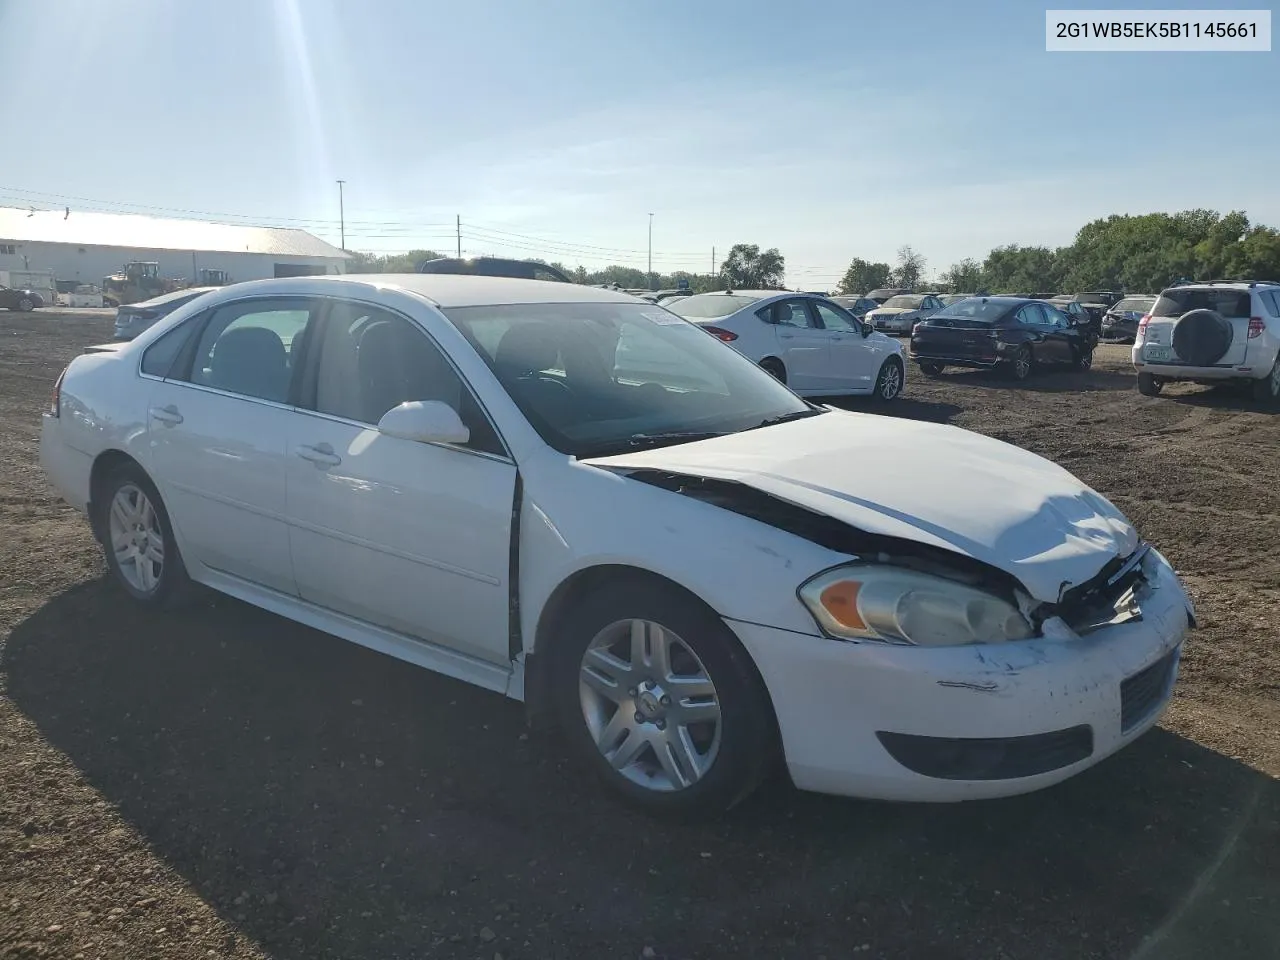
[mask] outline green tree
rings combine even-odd
[[[893,272],[893,281],[897,286],[914,289],[921,282],[926,266],[926,259],[909,245],[905,245],[898,250],[897,257],[897,265]]]
[[[969,293],[983,290],[985,286],[982,267],[980,263],[972,258],[966,258],[954,264],[940,275],[939,282],[951,293]]]
[[[1223,274],[1224,278],[1261,279],[1280,280],[1280,231],[1267,227],[1254,228],[1227,252]]]
[[[851,262],[839,286],[840,293],[849,294],[864,294],[876,289],[889,285],[892,270],[888,263],[871,262],[855,257]]]
[[[423,260],[440,258],[448,255],[429,250],[413,250],[403,254],[388,254],[382,255],[370,253],[353,252],[346,268],[348,273],[416,273],[417,265]]]
[[[1027,293],[1058,290],[1062,288],[1060,266],[1057,253],[1045,247],[1027,247],[1011,244],[993,249],[988,255],[982,267],[982,276],[985,288],[994,293]]]
[[[785,257],[774,247],[762,252],[757,244],[735,244],[730,250],[720,269],[721,278],[732,288],[747,289],[772,289],[781,287],[785,274]]]

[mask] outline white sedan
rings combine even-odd
[[[1171,694],[1192,606],[1172,569],[1109,502],[1056,465],[1013,446],[955,428],[813,406],[697,326],[627,296],[591,287],[471,276],[413,275],[276,279],[221,288],[180,309],[131,341],[77,356],[60,377],[42,427],[41,464],[64,498],[86,514],[121,588],[143,605],[175,604],[198,583],[385,653],[528,703],[532,716],[556,716],[577,752],[623,795],[652,810],[716,810],[743,798],[781,757],[799,788],[869,797],[940,802],[1015,794],[1062,781],[1122,747],[1156,722]]]
[[[695,295],[668,305],[671,310],[727,343],[803,396],[870,395],[887,402],[900,396],[906,379],[902,346],[890,338],[877,333],[842,306],[818,295],[773,290],[757,291],[732,290]]]
[[[943,304],[940,298],[934,295],[902,294],[890,298],[878,308],[868,311],[863,320],[877,330],[900,335],[910,335],[914,323],[930,316],[942,308]]]

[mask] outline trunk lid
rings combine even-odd
[[[920,323],[914,329],[912,339],[912,351],[922,356],[936,356],[991,361],[996,360],[996,329],[990,322],[960,318],[935,318]]]

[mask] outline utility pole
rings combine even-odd
[[[345,222],[344,207],[343,188],[346,180],[338,179],[336,182],[339,188],[340,216],[340,241],[341,249],[345,250]]]
[[[651,289],[655,288],[652,268],[652,242],[653,220],[654,213],[650,212],[649,217],[648,246],[648,281]]]
[[[457,258],[461,259],[461,242],[460,219],[460,213],[456,217],[457,254]]]
[[[716,249],[713,244],[711,255],[711,270],[709,276],[714,278],[716,271]]]

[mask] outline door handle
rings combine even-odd
[[[154,407],[150,408],[149,413],[152,418],[169,426],[174,426],[182,423],[184,418],[180,413],[175,405],[171,404],[165,407]]]
[[[320,466],[338,466],[342,461],[341,457],[334,453],[333,449],[327,442],[313,446],[301,445],[297,448],[296,452],[299,457]]]
[[[782,339],[793,339],[795,335],[788,333],[779,333],[778,336]]]

